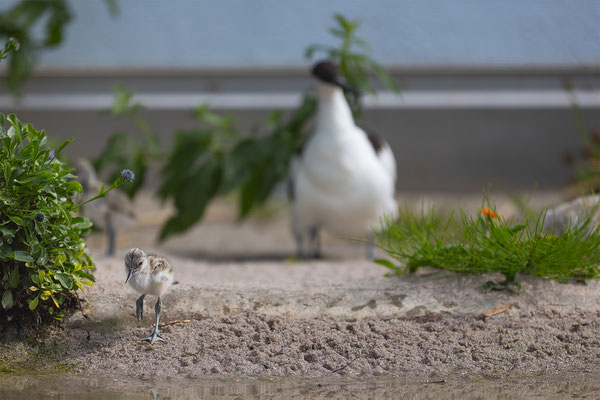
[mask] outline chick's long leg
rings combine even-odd
[[[158,329],[162,302],[160,297],[159,296],[157,302],[155,306],[156,320],[154,331],[148,336],[141,339],[142,340],[146,340],[150,341],[150,344],[152,344],[158,339],[168,343],[167,339],[162,336],[158,333]]]
[[[145,294],[143,294],[137,299],[136,304],[136,316],[138,321],[143,320],[143,314],[144,316],[143,307],[144,302]]]

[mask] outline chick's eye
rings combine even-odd
[[[138,267],[141,267],[143,263],[143,261],[141,261],[138,263]]]

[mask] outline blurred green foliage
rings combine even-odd
[[[255,128],[250,135],[242,135],[236,127],[232,116],[212,113],[205,104],[194,111],[200,125],[194,129],[176,131],[174,147],[169,153],[162,169],[163,181],[158,192],[160,199],[173,201],[176,212],[164,225],[159,236],[162,240],[174,234],[183,232],[202,219],[207,206],[215,197],[232,192],[237,193],[239,218],[243,219],[253,211],[264,205],[277,185],[287,178],[293,158],[300,150],[310,134],[310,122],[316,110],[317,101],[313,92],[307,89],[298,108],[288,113],[277,110],[272,111],[266,121]],[[131,169],[137,176],[136,182],[126,187],[127,192],[132,198],[143,184],[150,163],[162,161],[164,156],[159,150],[158,138],[142,115],[143,106],[132,102],[132,94],[119,87],[112,110],[113,116],[131,119],[143,136],[117,132],[110,137],[106,147],[93,164],[99,173],[109,167],[113,178],[124,168]],[[355,20],[349,20],[340,15],[335,15],[335,25],[329,32],[340,41],[339,47],[328,47],[320,45],[311,45],[306,52],[308,59],[321,51],[332,61],[340,66],[340,71],[347,82],[358,89],[367,92],[375,92],[373,77],[382,82],[385,87],[397,91],[397,85],[387,72],[369,56],[369,45],[362,39],[355,36],[360,24]],[[361,115],[360,98],[349,96],[356,117]]]
[[[72,215],[77,206],[73,200],[81,191],[81,186],[71,172],[57,157],[71,139],[62,144],[55,152],[48,147],[45,132],[36,130],[29,124],[22,124],[15,115],[4,116],[0,114],[0,203],[0,317],[13,310],[22,314],[26,310],[34,311],[40,307],[57,320],[64,315],[63,306],[82,285],[92,286],[94,279],[89,272],[92,262],[86,251],[84,237],[89,232],[92,225],[88,219]]]
[[[5,43],[4,46],[0,51],[0,61],[6,58],[7,58],[9,53],[12,52],[18,51],[19,45],[17,41],[13,38],[9,38]]]
[[[264,124],[248,136],[239,135],[231,117],[221,117],[208,111],[205,107],[200,108],[197,114],[204,126],[196,130],[177,133],[175,146],[163,171],[164,181],[159,193],[162,199],[172,198],[177,213],[167,221],[160,234],[161,240],[173,234],[185,231],[202,218],[206,207],[215,196],[225,194],[234,190],[238,192],[238,211],[240,220],[246,217],[253,211],[264,205],[277,185],[288,177],[292,159],[300,150],[310,134],[309,122],[315,113],[317,105],[316,97],[312,92],[306,91],[299,106],[289,114],[275,109]],[[360,24],[336,13],[335,18],[336,25],[329,32],[341,41],[338,48],[319,45],[310,45],[305,52],[308,59],[323,51],[329,59],[338,65],[346,82],[360,90],[371,92],[376,91],[369,77],[372,72],[388,89],[397,90],[396,84],[382,66],[368,56],[370,46],[362,39],[355,36]],[[350,94],[348,98],[356,116],[361,115],[360,99]]]
[[[58,46],[63,40],[64,26],[70,21],[72,16],[66,0],[22,0],[0,15],[0,37],[16,39],[20,45],[19,51],[11,53],[9,58],[8,73],[5,79],[5,84],[8,90],[15,95],[19,95],[21,86],[31,73],[36,61],[40,50]],[[32,32],[35,25],[44,22],[43,38],[37,40]]]
[[[116,89],[116,96],[110,111],[112,116],[130,121],[138,129],[135,134],[118,130],[110,136],[106,146],[93,163],[94,168],[99,174],[108,168],[110,181],[115,181],[119,179],[122,170],[128,169],[134,172],[136,180],[130,184],[119,188],[132,199],[144,183],[148,169],[151,163],[160,160],[163,156],[160,150],[159,136],[151,128],[149,124],[143,116],[144,106],[132,101],[133,93],[119,86]]]
[[[314,44],[309,46],[304,52],[307,59],[314,59],[316,55],[322,53],[331,61],[338,65],[341,73],[349,86],[363,92],[375,93],[375,88],[370,76],[377,78],[386,88],[395,92],[399,91],[398,85],[391,75],[378,63],[370,56],[371,50],[369,44],[363,39],[355,35],[361,25],[358,19],[350,20],[339,14],[335,14],[334,18],[337,25],[329,29],[330,34],[341,41],[337,47]],[[346,97],[353,111],[355,117],[360,117],[362,110],[360,99],[356,96],[347,93]]]
[[[198,129],[177,132],[174,147],[163,170],[163,183],[158,193],[162,199],[173,198],[177,213],[169,219],[163,227],[160,234],[161,240],[173,234],[185,231],[202,218],[206,207],[215,196],[222,195],[235,190],[239,191],[239,217],[244,218],[255,208],[265,203],[275,186],[286,178],[291,160],[307,134],[305,124],[316,108],[315,97],[305,97],[301,106],[285,117],[281,111],[275,111],[270,114],[267,133],[258,128],[249,136],[240,136],[234,126],[232,116],[220,116],[209,111],[207,106],[199,107],[195,112],[202,126]]]
[[[24,82],[31,74],[41,51],[59,46],[63,42],[65,28],[72,19],[71,8],[67,0],[21,0],[12,7],[0,14],[0,38],[14,38],[19,44],[19,51],[11,53],[9,57],[8,70],[5,80],[5,86],[13,95],[18,96]],[[116,0],[104,0],[109,10],[114,15],[117,11],[117,5]],[[38,24],[44,24],[42,38],[37,38],[33,31]]]

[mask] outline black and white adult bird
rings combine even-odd
[[[291,192],[293,199],[292,228],[296,240],[298,256],[302,258],[320,257],[319,231],[323,229],[339,235],[350,237],[368,237],[367,258],[374,258],[373,228],[378,226],[383,216],[395,217],[398,207],[394,197],[396,178],[396,162],[390,147],[386,142],[356,125],[343,90],[355,91],[340,78],[337,66],[329,61],[320,61],[312,69],[312,75],[317,82],[318,107],[314,132],[305,145],[300,155],[293,161],[291,177]],[[307,240],[307,250],[303,247]]]

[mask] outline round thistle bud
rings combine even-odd
[[[39,212],[34,216],[35,221],[40,222],[40,223],[44,221],[45,217],[44,213],[40,212]]]
[[[121,177],[125,180],[131,182],[133,182],[135,175],[132,171],[128,169],[125,169],[121,171]]]

